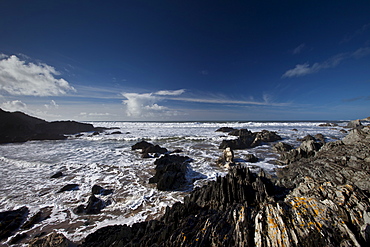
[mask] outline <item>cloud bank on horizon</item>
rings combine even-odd
[[[359,2],[338,4],[311,1],[304,4],[294,2],[284,3],[274,1],[269,4],[242,2],[232,3],[211,1],[175,3],[150,2],[136,3],[108,1],[105,5],[94,1],[88,5],[78,2],[70,4],[58,0],[40,4],[37,0],[32,3],[26,2],[20,6],[12,2],[0,5],[0,14],[3,20],[0,24],[0,31],[3,35],[0,41],[0,108],[10,111],[20,111],[49,120],[70,119],[82,121],[99,120],[108,121],[153,120],[287,120],[351,119],[367,117],[370,113],[370,5]]]

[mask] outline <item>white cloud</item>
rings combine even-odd
[[[45,108],[50,109],[55,109],[59,108],[59,105],[53,100],[51,100],[49,104],[45,104],[45,106],[44,104]]]
[[[61,74],[53,67],[43,63],[35,64],[21,60],[15,55],[8,56],[4,54],[0,54],[0,91],[4,91],[11,95],[43,96],[53,96],[66,94],[67,92],[76,90],[66,81],[62,78],[59,79],[54,77]]]
[[[282,75],[282,78],[286,78],[303,76],[306,75],[319,72],[319,71],[324,69],[333,68],[337,66],[343,61],[352,58],[358,59],[368,55],[370,55],[370,47],[363,47],[351,53],[341,53],[334,56],[321,63],[314,63],[311,67],[309,63],[299,64],[297,64],[294,68],[287,71]]]
[[[4,110],[13,112],[14,111],[27,111],[27,105],[21,101],[19,100],[15,100],[13,101],[9,101],[2,103],[0,108]]]
[[[186,91],[183,89],[179,89],[181,90],[162,90],[155,93],[156,95],[167,96],[175,96],[183,94]]]

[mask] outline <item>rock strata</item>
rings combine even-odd
[[[3,240],[13,235],[16,230],[18,230],[25,221],[29,213],[29,209],[24,206],[15,210],[0,212],[0,240]]]
[[[186,197],[183,203],[177,203],[168,208],[161,219],[133,224],[132,226],[120,225],[104,227],[87,236],[81,246],[273,246],[370,246],[370,241],[370,128],[354,129],[344,140],[323,144],[318,151],[314,140],[306,140],[300,145],[301,150],[309,153],[309,149],[313,150],[314,154],[293,161],[283,169],[279,170],[277,178],[269,178],[263,171],[259,174],[253,174],[246,168],[234,166],[225,177],[220,177],[201,188],[197,188]]]

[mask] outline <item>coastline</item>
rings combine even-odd
[[[263,229],[272,227],[266,219],[273,216],[262,212],[267,212],[265,206],[269,208],[269,211],[276,211],[276,205],[292,205],[292,203],[298,203],[300,209],[304,210],[305,204],[309,204],[316,199],[315,204],[320,205],[321,201],[317,199],[317,195],[310,195],[310,200],[296,202],[294,198],[302,197],[307,197],[303,192],[302,186],[317,187],[323,186],[323,182],[328,182],[331,178],[326,181],[319,181],[318,177],[310,181],[303,179],[306,175],[315,175],[307,172],[300,174],[300,179],[296,179],[296,184],[292,186],[285,182],[287,179],[292,180],[292,174],[284,174],[285,180],[280,177],[279,179],[273,178],[268,174],[262,172],[258,175],[254,174],[242,167],[234,167],[224,178],[218,177],[215,181],[209,182],[207,186],[195,189],[189,196],[184,198],[183,203],[178,203],[167,209],[162,218],[154,221],[149,221],[140,223],[136,223],[131,226],[121,226],[116,228],[112,226],[102,228],[95,232],[85,239],[84,245],[89,246],[100,246],[101,243],[93,242],[98,238],[106,238],[107,246],[111,245],[105,235],[105,230],[110,229],[113,231],[130,232],[132,238],[139,242],[141,246],[151,245],[154,240],[160,241],[155,243],[161,245],[166,243],[164,239],[178,239],[174,243],[185,245],[194,245],[201,242],[205,245],[210,242],[219,246],[227,244],[235,243],[235,238],[240,239],[246,238],[237,233],[243,229],[250,229],[254,225],[258,225],[256,222],[257,216],[262,219],[261,229],[252,228],[261,234],[255,234],[251,229],[250,235],[247,240],[240,240],[243,245],[248,246],[247,243],[255,243],[256,246],[260,242],[272,241],[271,238],[262,240],[264,236],[269,236]],[[314,153],[318,157],[303,157],[295,163],[288,164],[289,169],[293,171],[296,167],[292,164],[316,163],[318,158],[323,162],[329,163],[322,158],[329,154],[328,150],[341,150],[351,144],[351,153],[353,148],[359,145],[368,145],[363,143],[366,138],[362,138],[359,143],[354,144],[354,139],[344,144],[336,145],[333,144],[341,141],[327,143],[321,149]],[[286,227],[280,227],[280,234],[292,228],[293,233],[296,226],[291,223],[298,219],[290,216],[295,212],[291,211],[282,213],[283,212],[275,212],[274,217],[285,219],[290,217],[289,224],[285,222]],[[354,239],[361,245],[366,242],[366,223],[356,228],[358,233],[353,233]],[[340,165],[347,164],[366,162],[366,152],[356,160],[351,158],[350,152],[342,156],[350,158],[343,159],[339,157]],[[360,198],[369,198],[362,193],[367,189],[355,184],[348,194],[344,194],[344,198],[354,195]],[[192,228],[188,231],[184,242],[184,237],[185,233],[180,236],[173,230],[180,228],[189,229],[188,220],[195,220],[200,228]],[[34,239],[36,241],[54,241],[51,239],[56,238],[66,243],[67,239],[58,233],[53,235],[41,236]],[[209,221],[215,217],[221,219],[217,224],[213,222],[216,225],[209,225],[208,238],[199,234],[203,232],[205,222]],[[245,222],[241,225],[228,216],[235,213],[242,214],[249,219],[248,223]],[[220,234],[230,242],[221,241],[216,235],[220,233],[220,222],[231,231],[228,236]],[[165,238],[157,238],[156,229],[159,230],[158,226],[166,228]],[[345,185],[343,181],[338,185],[332,181],[331,193],[336,193],[335,190],[341,191],[340,187]],[[147,238],[135,234],[136,231],[145,231]],[[176,228],[173,226],[176,215],[180,215]],[[317,221],[316,227],[326,225],[319,221]],[[201,219],[194,216],[203,214],[207,216]],[[133,239],[126,239],[126,244],[132,243]],[[313,226],[310,222],[302,222],[308,226]],[[351,132],[350,136],[355,136],[352,132],[360,132],[356,129]],[[245,216],[245,209],[249,212],[248,216]],[[354,226],[350,225],[349,227],[353,232]],[[258,211],[254,211],[250,208],[258,208]],[[327,223],[326,228],[331,227],[330,223]],[[240,230],[232,230],[233,226]],[[299,192],[294,192],[300,186]],[[306,211],[312,211],[310,206]],[[115,236],[122,241],[121,236]],[[355,217],[355,221],[362,221]],[[368,134],[359,134],[366,137]],[[313,213],[318,212],[316,207]],[[288,234],[287,239],[293,236]],[[320,173],[320,166],[318,166],[318,172]],[[14,235],[12,239],[18,236],[14,233]],[[238,194],[239,193],[235,191],[245,191]],[[243,214],[240,208],[244,208]],[[328,211],[334,211],[330,207]],[[369,170],[364,167],[365,172]],[[256,237],[261,240],[255,240]],[[368,126],[363,129],[367,130]],[[244,197],[249,194],[250,196]]]

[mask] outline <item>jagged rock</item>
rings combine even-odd
[[[358,119],[356,120],[351,121],[347,124],[346,128],[357,129],[357,128],[361,128],[364,126],[360,123],[362,122]]]
[[[165,148],[162,148],[158,145],[152,145],[143,149],[142,154],[142,158],[150,158],[152,157],[148,154],[154,153],[154,157],[161,155],[159,154],[164,154],[168,152],[169,151]]]
[[[60,171],[57,172],[53,175],[49,178],[58,178],[63,176],[63,173]]]
[[[97,195],[95,194],[102,195],[106,195],[111,194],[113,193],[113,189],[105,189],[102,187],[98,185],[94,185],[92,188],[92,194]]]
[[[190,161],[189,157],[176,155],[166,155],[154,161],[156,173],[155,176],[149,179],[149,183],[157,183],[158,190],[176,190],[181,188],[187,182],[185,177],[187,169],[188,163]]]
[[[275,144],[274,144],[272,148],[273,148],[274,151],[279,153],[284,152],[286,152],[292,150],[294,147],[291,145],[283,142],[279,142]]]
[[[224,167],[228,168],[232,165],[234,165],[234,154],[233,150],[230,149],[230,147],[227,147],[223,152],[222,156],[216,161],[217,165],[222,166],[226,166]]]
[[[323,144],[312,140],[306,140],[308,141],[303,141],[300,146],[296,149],[293,149],[287,152],[281,154],[279,161],[283,164],[289,164],[293,162],[297,161],[303,158],[306,158],[314,156],[319,149],[320,151],[320,149]]]
[[[319,133],[314,136],[315,140],[320,142],[324,144],[326,142],[325,139],[324,135],[323,135],[320,133]]]
[[[44,220],[49,218],[52,212],[52,207],[46,207],[42,208],[35,214],[22,225],[21,229],[29,229],[33,227],[36,224]]]
[[[260,132],[256,132],[254,133],[246,129],[239,129],[241,130],[236,130],[229,133],[229,135],[236,136],[238,136],[238,139],[230,140],[223,140],[219,148],[222,149],[229,147],[234,150],[237,149],[241,149],[252,148],[262,144],[262,143],[273,142],[279,140],[281,140],[281,137],[274,132],[266,131],[268,130],[263,130]]]
[[[235,128],[229,127],[222,127],[218,129],[217,128],[216,132],[225,132],[226,133],[231,132],[237,130]]]
[[[68,184],[64,186],[56,193],[60,193],[66,191],[78,190],[79,189],[79,185],[77,184]]]
[[[18,243],[22,240],[28,237],[28,234],[26,233],[22,233],[15,235],[9,242],[9,244],[13,245]]]
[[[15,231],[20,228],[20,227],[25,220],[28,214],[29,214],[29,209],[24,206],[15,210],[0,212],[0,240],[6,239],[7,238],[14,234]]]
[[[36,238],[30,241],[28,245],[30,247],[66,247],[70,246],[70,242],[63,234],[54,232],[50,234],[39,238]]]
[[[370,127],[368,126],[365,127],[361,129],[355,129],[351,130],[349,134],[345,137],[344,137],[342,141],[346,144],[354,144],[360,142],[366,143],[370,143]]]

